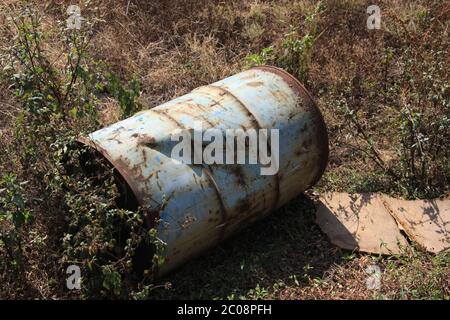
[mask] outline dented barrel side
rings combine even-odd
[[[324,172],[328,159],[328,141],[326,128],[321,114],[307,91],[296,79],[284,71],[275,67],[261,66],[240,73],[215,83],[198,88],[187,94],[152,109],[146,110],[108,127],[92,133],[81,141],[99,151],[117,170],[128,184],[141,205],[148,209],[147,218],[150,224],[159,219],[157,227],[159,238],[166,243],[164,263],[159,270],[160,275],[172,270],[190,258],[215,245],[239,229],[265,216],[316,183]],[[276,175],[260,175],[261,165],[219,164],[184,164],[171,159],[172,149],[177,142],[171,141],[171,134],[178,129],[192,129],[200,121],[203,129],[279,129],[279,169]]]

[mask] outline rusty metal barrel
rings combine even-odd
[[[165,243],[164,262],[158,271],[158,275],[163,275],[217,244],[240,229],[269,214],[315,184],[324,172],[328,159],[328,139],[326,127],[321,114],[309,93],[297,79],[281,69],[267,66],[253,68],[212,84],[200,87],[185,95],[154,108],[142,111],[131,117],[90,134],[81,141],[95,149],[111,163],[131,189],[139,204],[147,209],[150,224],[156,228],[158,237]],[[279,160],[277,173],[272,175],[261,175],[261,164],[191,164],[172,161],[171,154],[174,144],[170,135],[177,129],[192,129],[199,121],[204,129],[279,129]]]

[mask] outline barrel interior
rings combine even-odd
[[[139,205],[137,199],[129,185],[117,169],[113,166],[111,162],[95,149],[80,142],[77,142],[77,147],[80,151],[80,160],[81,168],[86,176],[92,179],[95,183],[100,184],[105,177],[104,170],[112,170],[115,184],[117,187],[119,195],[116,201],[117,208],[133,211],[138,211]]]
[[[76,146],[79,150],[81,168],[85,176],[92,179],[98,185],[102,184],[102,179],[106,179],[105,171],[112,171],[115,185],[118,191],[118,196],[115,200],[117,208],[132,211],[138,211],[140,206],[136,197],[131,188],[124,178],[108,159],[97,150],[90,146],[78,141]],[[143,242],[136,248],[135,254],[132,260],[133,269],[138,277],[142,277],[145,270],[153,270],[152,258],[155,251],[154,247],[150,244]],[[130,231],[123,224],[118,227],[120,231],[115,237],[119,246],[126,246],[126,240],[130,235]],[[145,220],[146,227],[149,228]]]

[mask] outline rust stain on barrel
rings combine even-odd
[[[229,216],[224,203],[221,193],[209,167],[206,165],[202,165],[202,169],[209,181],[214,190],[215,193],[219,204],[221,216],[222,216],[222,220],[221,224],[223,224],[223,225],[219,234],[218,241],[219,242],[223,239],[225,232],[226,225],[229,218]]]
[[[213,85],[208,85],[208,87],[211,87],[217,89],[222,92],[223,95],[227,95],[233,98],[242,108],[251,120],[253,124],[255,129],[261,129],[262,127],[258,120],[242,101],[238,98],[232,93],[228,90],[222,87],[217,86]]]
[[[315,103],[311,95],[299,81],[291,75],[283,70],[272,66],[259,66],[253,68],[255,69],[273,73],[281,77],[291,88],[295,90],[304,103],[308,111],[312,113],[312,121],[315,126],[315,133],[317,136],[317,144],[320,149],[318,158],[319,164],[319,169],[310,186],[314,185],[320,178],[325,170],[328,163],[329,156],[328,139],[327,129],[323,117]]]
[[[172,122],[176,124],[180,129],[184,129],[185,127],[184,125],[180,123],[180,122],[170,115],[168,114],[166,110],[162,110],[154,108],[149,110],[160,115],[168,119]]]

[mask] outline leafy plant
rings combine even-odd
[[[153,271],[139,274],[135,259],[138,251],[144,253],[137,258],[148,261],[147,265],[152,268],[152,248],[155,255],[153,261],[160,254],[161,242],[156,236],[154,229],[150,229],[145,220],[145,210],[132,207],[128,208],[120,208],[119,203],[122,190],[118,189],[119,184],[117,174],[104,159],[93,154],[91,150],[84,148],[63,148],[64,152],[58,152],[58,184],[54,186],[55,190],[65,190],[63,201],[68,213],[67,219],[68,227],[62,239],[64,251],[61,258],[62,264],[77,264],[82,268],[83,280],[83,294],[87,297],[126,297],[133,293],[142,276],[146,282],[152,279]],[[54,145],[55,150],[61,150],[61,146]],[[66,142],[58,145],[66,146]]]
[[[76,140],[81,132],[98,129],[97,103],[105,95],[110,94],[118,100],[124,118],[137,110],[137,98],[141,92],[137,78],[132,81],[129,89],[124,88],[117,76],[109,73],[105,76],[99,65],[90,59],[88,52],[91,35],[90,31],[66,30],[61,25],[63,55],[66,59],[63,68],[56,67],[57,62],[52,60],[45,49],[46,36],[41,30],[41,18],[37,12],[28,7],[9,19],[9,32],[14,38],[13,44],[4,53],[6,65],[2,72],[2,79],[8,79],[21,107],[15,126],[15,145],[20,152],[20,160],[23,169],[40,189],[43,200],[56,204],[65,214],[65,224],[62,229],[59,257],[61,265],[77,264],[82,270],[82,295],[86,297],[127,297],[137,288],[142,276],[137,273],[134,261],[138,249],[145,245],[149,253],[148,259],[150,268],[152,259],[158,263],[163,244],[155,238],[156,233],[145,223],[145,212],[136,206],[129,207],[120,203],[123,190],[118,189],[118,175],[103,158],[92,154],[85,148],[79,147]],[[1,181],[0,205],[1,245],[5,247],[13,263],[20,264],[26,226],[31,216],[21,184],[11,175],[5,175]],[[151,281],[151,271],[144,281]],[[153,258],[150,253],[153,245],[155,254]]]
[[[298,30],[294,29],[288,33],[285,40],[283,41],[282,46],[283,50],[281,55],[278,59],[279,65],[300,79],[300,80],[305,81],[307,76],[311,59],[312,51],[313,46],[317,38],[313,35],[307,34],[300,38],[297,31]]]
[[[354,141],[345,145],[350,148],[360,152],[374,163],[381,174],[389,177],[391,189],[386,191],[392,191],[407,198],[432,198],[444,194],[449,182],[450,170],[448,164],[449,153],[448,148],[444,147],[450,143],[450,135],[448,130],[450,122],[448,97],[449,93],[449,86],[444,80],[443,72],[444,68],[442,52],[430,52],[436,62],[424,60],[420,63],[413,63],[418,59],[411,50],[407,50],[400,58],[404,60],[403,73],[393,80],[390,88],[383,91],[384,100],[398,105],[391,109],[392,117],[390,128],[398,161],[387,161],[378,148],[376,141],[381,136],[375,137],[369,132],[368,124],[363,122],[361,115],[355,107],[351,108],[348,100],[355,99],[350,96],[350,92],[343,92],[335,103],[338,115],[342,115],[345,123],[351,130],[347,133]],[[388,50],[387,56],[383,61],[394,59],[392,50]],[[417,71],[419,64],[422,71]]]
[[[24,251],[23,237],[26,232],[27,226],[31,220],[32,215],[27,207],[25,198],[24,197],[24,185],[28,182],[19,182],[13,174],[5,174],[0,180],[0,247],[5,249],[9,257],[9,261],[13,267],[23,267],[23,249]]]
[[[267,64],[274,59],[274,49],[273,47],[269,47],[261,50],[261,53],[248,55],[245,59],[245,61],[248,67],[252,67],[260,65],[264,65]]]
[[[120,80],[117,76],[112,74],[107,74],[107,90],[116,98],[119,103],[122,118],[126,118],[132,115],[141,109],[141,107],[138,103],[137,99],[140,95],[140,84],[137,78],[133,78],[130,84],[130,89],[126,89],[122,84]]]
[[[324,4],[320,1],[315,7],[313,11],[309,13],[305,16],[305,21],[309,31],[303,36],[299,34],[298,29],[290,25],[290,30],[281,41],[277,45],[262,49],[260,53],[246,56],[245,61],[247,66],[250,67],[257,65],[270,64],[274,64],[284,69],[303,81],[307,81],[307,77],[312,56],[314,44],[323,33],[317,34],[317,20],[325,8]]]

